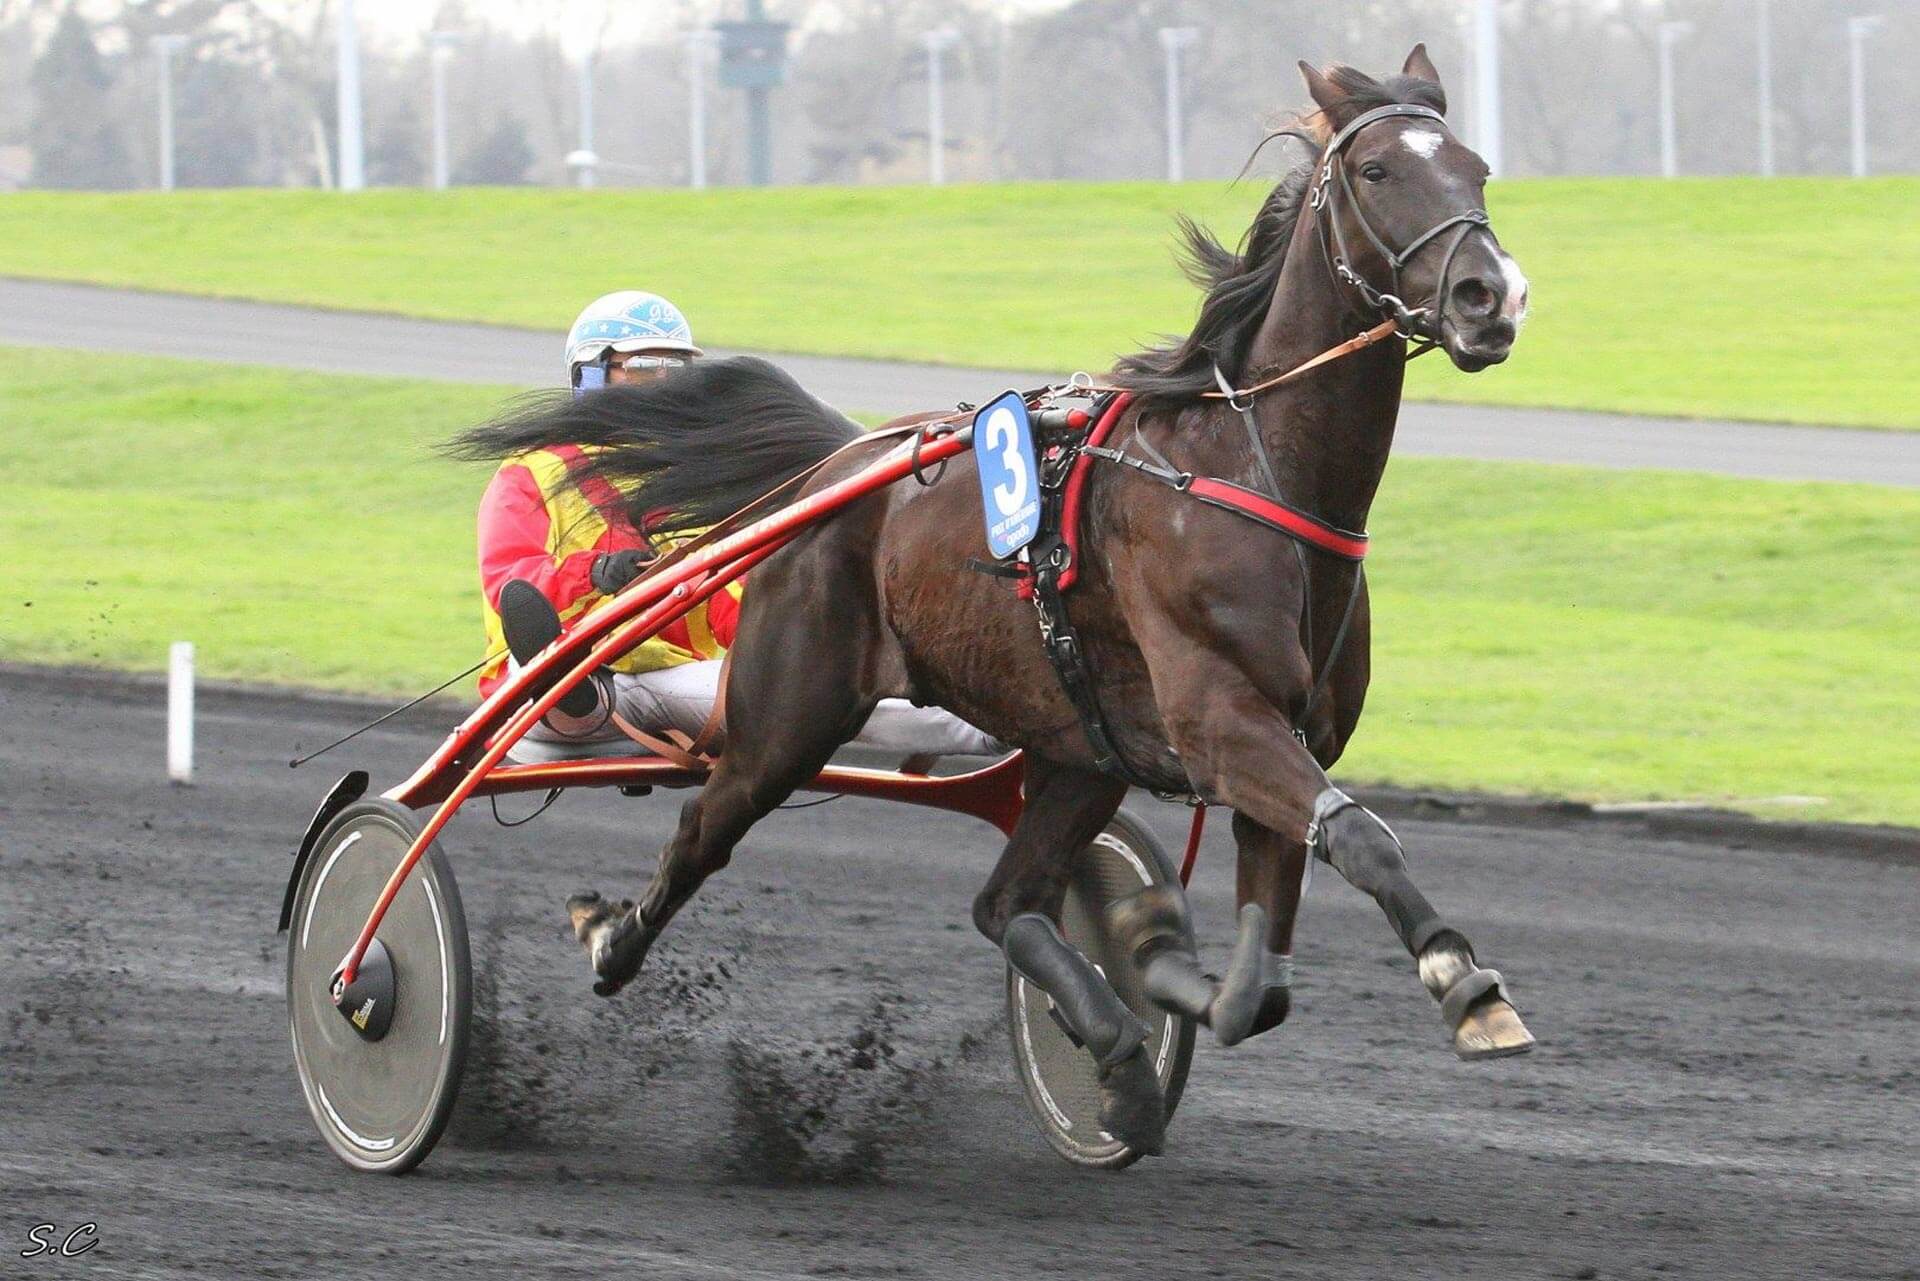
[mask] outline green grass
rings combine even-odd
[[[1743,802],[1765,814],[1920,823],[1920,741],[1911,733],[1919,705],[1920,493],[1890,488],[1765,483],[1681,475],[1404,459],[1394,463],[1374,512],[1375,678],[1366,720],[1342,771],[1345,777],[1606,799],[1677,798]],[[425,688],[476,658],[481,644],[471,525],[485,470],[439,461],[430,445],[489,412],[502,390],[445,386],[0,348],[0,562],[8,566],[0,609],[0,659],[158,669],[172,639],[195,639],[205,675],[389,693]],[[1812,810],[1751,803],[1790,793],[1829,799]]]
[[[714,344],[1044,369],[1104,368],[1116,352],[1190,324],[1197,296],[1171,266],[1170,215],[1184,209],[1237,237],[1262,191],[1196,183],[688,192],[382,191],[346,198],[324,193],[13,194],[0,201],[0,272],[545,327],[559,334],[584,302],[609,288],[638,285],[674,296]],[[1412,389],[1418,397],[1643,413],[1920,428],[1920,372],[1900,328],[1920,306],[1920,178],[1874,179],[1555,180],[1497,183],[1489,195],[1496,228],[1534,281],[1534,317],[1509,365],[1469,378],[1432,359],[1414,366]]]

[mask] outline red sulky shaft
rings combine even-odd
[[[334,982],[335,999],[357,976],[358,968],[384,917],[414,866],[462,803],[514,745],[573,688],[593,671],[651,636],[779,549],[804,527],[921,469],[971,449],[971,428],[929,439],[920,437],[918,450],[896,449],[858,473],[799,500],[696,553],[657,580],[647,580],[586,617],[574,631],[506,683],[451,736],[423,769],[393,794],[402,801],[458,762],[461,756],[529,687],[563,667],[567,674],[508,720],[475,764],[444,799],[387,882]],[[584,659],[570,658],[591,644]]]

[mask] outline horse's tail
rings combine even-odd
[[[585,451],[574,478],[610,481],[631,519],[666,533],[710,526],[774,487],[797,476],[861,434],[860,426],[807,393],[788,373],[757,357],[701,360],[653,382],[610,386],[576,398],[570,393],[534,393],[489,423],[461,434],[444,447],[452,457],[496,461],[535,449],[572,445]]]

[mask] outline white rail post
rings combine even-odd
[[[191,785],[193,769],[194,663],[193,642],[177,641],[170,646],[167,709],[167,770],[170,781],[179,785]]]

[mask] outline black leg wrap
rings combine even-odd
[[[1105,1072],[1132,1056],[1147,1039],[1148,1030],[1121,1000],[1101,974],[1084,955],[1067,943],[1052,920],[1038,913],[1023,913],[1008,923],[1003,936],[1003,951],[1017,972],[1051,996],[1062,1019],[1094,1056]]]
[[[1411,954],[1417,958],[1431,939],[1447,928],[1437,912],[1402,871],[1393,878],[1379,896],[1379,902]]]
[[[1201,968],[1192,939],[1192,930],[1183,892],[1175,885],[1150,886],[1134,895],[1110,904],[1106,911],[1107,929],[1139,968],[1147,994],[1161,1009],[1202,1020],[1214,998],[1214,985]]]
[[[1290,1010],[1291,958],[1277,955],[1266,948],[1268,920],[1265,910],[1253,902],[1240,908],[1238,936],[1228,971],[1210,1010],[1208,1022],[1220,1044],[1230,1046],[1279,1025]]]
[[[1338,789],[1329,787],[1317,797],[1307,834],[1308,854],[1325,860],[1354,885],[1375,897],[1412,955],[1417,957],[1437,935],[1447,928],[1435,909],[1407,875],[1402,847],[1389,825]]]

